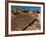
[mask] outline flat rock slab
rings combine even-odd
[[[31,13],[27,13],[25,14],[24,15],[15,17],[15,30],[17,30],[18,31],[23,29],[31,23],[32,23],[32,20],[33,22],[36,17],[36,15],[32,15]]]
[[[14,24],[11,25],[14,27],[13,30],[20,31],[22,30],[31,23],[33,22],[36,17],[36,14],[29,13],[25,13],[27,14],[23,14],[22,16],[13,17],[15,18],[11,20],[13,21],[14,19]]]

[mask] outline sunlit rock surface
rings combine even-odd
[[[39,20],[38,18],[40,17],[38,15],[36,11],[25,11],[22,9],[22,10],[19,10],[19,9],[17,10],[14,9],[12,12],[12,13],[14,13],[14,14],[12,14],[12,16],[11,16],[11,24],[13,24],[11,25],[11,30],[16,30],[16,31],[20,31],[23,30],[25,27],[27,27],[25,30],[38,30],[39,29],[40,30],[40,23],[38,22]],[[37,21],[34,21],[35,19],[37,19]],[[32,23],[34,21],[34,23]],[[30,24],[30,26],[28,26]],[[16,14],[14,15],[14,14]],[[27,13],[26,12],[27,12]],[[32,24],[31,23],[32,23]]]

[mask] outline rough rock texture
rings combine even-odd
[[[40,22],[39,24],[36,20],[35,22],[26,28],[26,30],[29,30],[27,31],[32,30],[40,30],[41,29]]]
[[[36,20],[34,19],[40,20],[36,18],[40,18],[38,17],[40,16],[37,17],[37,12],[35,11],[29,11],[29,14],[28,11],[18,10],[20,9],[17,10],[13,9],[12,13],[13,13],[11,17],[11,30],[14,31],[14,30],[18,31],[22,31],[23,29],[28,30],[38,30],[39,29],[40,31],[40,23],[37,21],[35,21],[34,20]],[[33,20],[34,22],[34,23],[33,22],[32,24]],[[25,13],[24,14],[24,12],[25,12]],[[26,12],[27,12],[27,13],[26,14]],[[29,25],[29,26],[28,27],[28,25]]]
[[[33,22],[36,17],[36,13],[30,12],[32,13],[28,13],[21,15],[23,16],[19,16],[15,17],[13,22],[15,23],[14,26],[15,26],[15,30],[18,30],[16,31],[21,30],[23,29],[31,23]],[[13,17],[12,16],[12,18],[13,18]]]

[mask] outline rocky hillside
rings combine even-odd
[[[12,24],[11,22],[12,25],[11,26],[11,30],[21,31],[22,29],[22,31],[27,30],[40,30],[41,26],[40,28],[40,22],[38,18],[39,18],[39,15],[37,14],[41,14],[36,11],[30,11],[22,9],[11,9],[11,14],[12,12],[11,16],[12,14],[11,19]]]

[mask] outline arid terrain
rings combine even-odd
[[[40,20],[40,12],[38,11],[33,11],[35,10],[30,11],[23,9],[19,9],[13,8],[15,9],[11,9],[11,30],[14,31],[20,31],[29,30],[27,31],[32,30],[40,30],[41,29]]]

